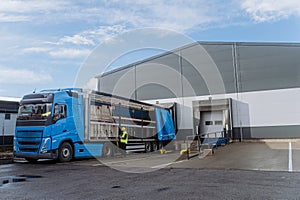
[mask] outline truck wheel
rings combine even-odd
[[[30,163],[36,163],[38,159],[32,158],[26,158],[24,159]]]
[[[61,162],[66,162],[70,161],[73,157],[73,149],[71,145],[67,142],[64,142],[59,148],[58,160]]]
[[[145,145],[145,150],[146,154],[147,152],[151,152],[152,151],[152,147],[150,142],[146,142]]]
[[[158,144],[158,150],[163,149],[163,144],[164,143],[160,142]]]
[[[114,154],[114,149],[112,145],[113,144],[105,143],[104,144],[102,150],[102,156],[107,157],[112,157]]]
[[[153,151],[157,151],[158,150],[158,146],[157,142],[153,142],[152,145]]]

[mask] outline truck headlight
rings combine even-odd
[[[51,141],[51,139],[50,138],[46,138],[43,143],[41,147],[41,148],[40,152],[43,153],[47,153],[48,149],[50,149]]]

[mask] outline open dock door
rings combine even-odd
[[[193,101],[193,126],[194,134],[199,135],[204,138],[206,137],[215,138],[226,138],[227,142],[231,139],[232,135],[232,116],[231,101],[232,103],[231,97],[227,99],[213,99]]]

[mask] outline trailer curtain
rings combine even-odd
[[[156,109],[156,124],[158,139],[159,140],[161,141],[168,140],[176,139],[174,124],[171,116],[168,110],[157,108]]]

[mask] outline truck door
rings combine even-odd
[[[66,120],[67,112],[66,105],[64,104],[55,104],[54,107],[53,118],[52,135],[53,136],[62,134],[67,132],[68,131],[67,128]]]

